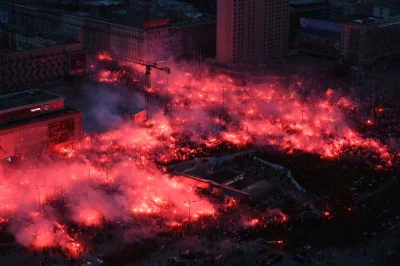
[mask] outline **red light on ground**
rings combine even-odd
[[[254,219],[249,222],[251,223],[249,224],[254,225],[258,224],[259,220],[258,219]]]
[[[325,212],[322,214],[326,217],[330,216],[330,213],[326,211],[327,212]]]
[[[349,207],[346,209],[350,212],[353,210],[351,209],[353,208]]]
[[[278,240],[277,243],[279,244],[283,244],[283,241],[282,240]]]
[[[102,54],[99,54],[97,58],[99,59],[97,60],[104,61],[111,61],[112,59],[112,58],[109,54],[105,53],[100,53]]]
[[[375,123],[371,120],[367,120],[365,123],[368,125],[372,125]]]

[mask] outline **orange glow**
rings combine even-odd
[[[375,123],[371,120],[367,120],[365,123],[368,125],[372,125]]]
[[[380,172],[390,167],[396,167],[400,152],[383,140],[370,133],[376,129],[371,120],[364,121],[365,115],[358,114],[364,105],[331,89],[308,97],[303,95],[301,89],[291,90],[278,83],[261,83],[236,86],[233,79],[224,75],[208,75],[205,69],[188,69],[178,66],[167,80],[163,72],[152,69],[152,86],[149,91],[155,100],[150,110],[151,116],[141,125],[121,122],[110,131],[88,135],[72,146],[55,146],[56,152],[36,161],[24,158],[19,166],[9,171],[9,176],[0,175],[0,222],[23,217],[20,226],[13,229],[17,241],[25,246],[61,246],[74,254],[82,250],[82,244],[68,234],[68,228],[60,223],[90,226],[129,220],[139,220],[152,229],[162,227],[158,222],[173,228],[191,222],[195,225],[204,224],[209,220],[220,221],[220,215],[243,212],[238,200],[229,197],[221,204],[203,195],[207,193],[222,194],[224,190],[205,180],[176,175],[175,171],[187,164],[188,174],[196,164],[204,169],[203,177],[215,172],[218,167],[204,156],[214,156],[216,151],[228,154],[238,150],[272,148],[284,154],[299,155],[309,153],[330,161],[339,160],[343,157],[362,159]],[[131,64],[112,70],[109,63],[97,62],[100,69],[95,78],[104,84],[128,84],[124,80],[129,72],[141,79],[137,91],[143,92],[143,66]],[[272,223],[279,224],[286,223],[292,218],[278,210],[268,213],[252,212],[243,214],[231,223],[241,227],[266,228]],[[68,202],[67,218],[52,203]],[[99,116],[106,125],[117,120],[114,116],[108,119],[99,112]],[[112,61],[110,54],[103,53],[98,56],[99,61]],[[325,211],[322,216],[331,217],[330,213]],[[377,113],[384,112],[383,108],[376,108]],[[108,86],[117,91],[119,86]],[[137,88],[128,82],[131,89]],[[181,164],[168,167],[176,162]]]

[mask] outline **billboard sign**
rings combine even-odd
[[[300,22],[301,28],[305,28],[318,30],[330,32],[340,33],[341,31],[341,27],[342,27],[341,23],[332,21],[327,21],[315,19],[313,19],[301,17]]]
[[[340,34],[332,32],[328,32],[312,30],[306,30],[302,29],[304,30],[300,30],[296,39],[297,47],[301,49],[313,50],[323,52],[327,52],[331,54],[337,54],[340,49],[340,44],[341,38]]]
[[[84,74],[86,70],[86,52],[76,52],[78,53],[74,53],[70,54],[70,71],[71,75],[77,75]]]
[[[171,24],[171,19],[158,19],[160,20],[145,21],[142,23],[142,27],[145,29],[152,29],[157,28],[170,26]]]
[[[3,10],[0,10],[0,23],[5,24],[9,23],[8,22],[8,12]]]
[[[11,157],[15,155],[15,152],[14,137],[12,133],[11,134],[1,135],[0,138],[0,159],[5,159]]]

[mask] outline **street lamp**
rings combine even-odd
[[[222,108],[225,109],[225,86],[222,86],[223,91],[222,95],[223,93],[222,97],[223,95],[223,99]]]
[[[302,117],[302,122],[304,122],[304,114],[305,110],[301,109]]]
[[[191,204],[197,201],[193,201],[189,199],[183,202],[186,203],[187,203],[189,208],[189,218],[188,216],[189,219],[188,220],[190,225],[191,217],[190,212],[191,208]]]

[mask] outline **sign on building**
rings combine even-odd
[[[144,21],[142,25],[143,28],[146,29],[152,29],[157,28],[170,26],[171,24],[171,19],[160,19],[158,20],[148,21]]]
[[[7,24],[8,22],[8,12],[3,10],[0,10],[0,23]]]
[[[341,32],[342,24],[338,22],[321,20],[317,19],[313,19],[301,17],[300,22],[301,28],[306,28],[324,31],[329,32],[334,32],[339,33]]]
[[[77,75],[84,74],[86,70],[86,52],[79,52],[77,53],[72,53],[70,56],[70,71],[71,75]]]

